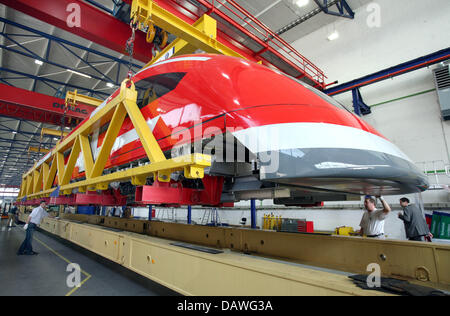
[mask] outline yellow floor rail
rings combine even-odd
[[[174,245],[174,240],[139,234],[128,231],[112,230],[95,224],[95,221],[83,224],[65,218],[60,220],[47,218],[41,223],[41,229],[95,253],[183,295],[251,296],[300,295],[361,295],[365,296],[380,295],[390,295],[385,293],[376,291],[366,291],[355,286],[347,276],[339,274],[315,270],[290,263],[253,256],[244,255],[229,249],[223,249],[217,253],[209,253]],[[142,221],[134,221],[140,227],[146,222]],[[113,222],[121,219],[109,218]],[[192,226],[197,233],[200,231]],[[204,227],[208,229],[213,227]]]

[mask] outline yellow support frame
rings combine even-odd
[[[132,185],[142,185],[146,183],[146,178],[151,176],[163,182],[170,182],[170,174],[175,171],[184,171],[186,177],[192,179],[204,177],[204,168],[211,165],[211,157],[206,155],[192,155],[167,161],[151,131],[136,104],[137,94],[133,86],[128,89],[123,81],[120,95],[103,107],[74,133],[70,134],[29,171],[23,175],[19,200],[24,197],[33,198],[48,197],[54,189],[53,185],[55,177],[62,193],[70,194],[74,188],[81,192],[88,190],[107,190],[109,182],[131,179]],[[220,54],[244,58],[243,56],[217,41],[217,21],[205,14],[192,25],[187,23],[159,6],[150,0],[133,0],[131,14],[132,19],[144,25],[154,24],[179,37],[144,67],[146,67],[161,60],[169,52],[173,50],[173,56],[192,53],[199,49],[209,53]],[[102,175],[112,147],[118,134],[123,121],[128,114],[140,139],[151,164],[107,175]],[[94,162],[89,141],[89,136],[96,127],[111,122],[98,156]],[[96,106],[102,105],[102,100],[80,95],[76,91],[66,93],[66,105],[81,103]],[[81,152],[85,167],[86,180],[74,183],[70,183],[73,168]],[[64,153],[70,149],[70,155],[65,165]]]
[[[56,177],[61,194],[71,194],[75,188],[80,192],[99,190],[106,190],[111,182],[130,180],[136,185],[144,184],[147,177],[157,178],[160,182],[169,182],[171,173],[177,171],[185,171],[187,178],[203,178],[205,168],[211,165],[211,156],[199,154],[189,155],[168,160],[165,156],[136,104],[137,93],[133,83],[127,79],[122,82],[119,95],[101,108],[85,123],[74,132],[58,143],[56,147],[22,177],[22,183],[18,200],[25,198],[32,199],[47,197],[57,188],[52,186]],[[103,173],[107,161],[110,155],[113,144],[127,115],[130,119],[139,136],[147,156],[151,163],[146,165],[105,175]],[[97,159],[94,162],[89,141],[89,136],[96,128],[110,122]],[[74,167],[81,152],[86,172],[86,180],[70,183]],[[64,154],[69,151],[70,153],[66,164]]]

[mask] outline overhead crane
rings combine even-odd
[[[375,262],[381,266],[383,276],[398,277],[421,284],[448,289],[450,284],[449,266],[450,262],[450,246],[405,242],[282,233],[236,228],[210,227],[79,215],[61,214],[59,219],[45,219],[42,225],[44,230],[79,245],[181,293],[188,295],[365,295],[382,294],[377,292],[366,292],[355,287],[347,277],[335,273],[292,264],[300,263],[355,273],[365,273],[368,265]],[[149,178],[153,179],[152,189],[161,193],[159,204],[185,205],[184,192],[189,193],[191,205],[220,204],[218,178],[207,176],[204,170],[212,166],[211,155],[195,153],[175,158],[167,158],[142,114],[137,103],[137,88],[131,80],[125,79],[118,90],[106,101],[87,99],[77,93],[71,93],[66,98],[67,105],[82,102],[96,106],[89,118],[58,142],[54,148],[23,175],[18,201],[21,206],[21,218],[25,221],[24,205],[34,205],[43,199],[54,205],[69,204],[123,205],[127,198],[117,189],[109,190],[112,183],[128,181],[137,188],[135,197],[144,196]],[[236,50],[218,39],[216,21],[206,14],[191,25],[158,5],[163,2],[166,7],[172,1],[153,1],[133,0],[130,17],[147,29],[150,22],[179,37],[147,64],[144,69],[169,57],[190,53],[200,49],[206,52],[254,60],[272,49],[267,45],[256,54]],[[142,143],[148,163],[119,170],[107,170],[105,167],[120,128],[127,116]],[[183,190],[171,184],[171,175],[175,172],[182,172],[185,178],[190,180],[203,179],[204,188]],[[108,126],[98,155],[95,159],[90,143],[91,135],[98,126]],[[306,66],[299,78],[312,81],[321,89],[325,86],[323,73],[318,72],[315,77],[306,74]],[[74,180],[72,176],[79,155],[85,168],[84,176]],[[206,1],[198,1],[211,12],[223,18],[219,10]],[[168,240],[204,245],[204,247],[175,243]],[[286,198],[285,191],[275,192],[279,198]],[[234,1],[228,1],[237,10],[242,11]],[[121,231],[112,231],[107,228],[115,228]]]

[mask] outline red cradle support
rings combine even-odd
[[[73,205],[74,201],[74,196],[72,195],[70,196],[65,196],[51,197],[50,200],[49,205]]]
[[[220,201],[224,181],[224,177],[218,177],[206,176],[201,180],[203,181],[204,189],[200,190],[198,189],[184,188],[180,182],[173,181],[169,183],[163,183],[156,181],[153,185],[136,187],[135,200],[137,204],[146,205],[169,205],[173,206],[188,205],[192,205],[215,206],[219,207],[224,206]]]
[[[114,190],[112,193],[108,191],[102,191],[101,193],[93,192],[81,193],[73,194],[69,196],[64,196],[52,197],[50,200],[50,205],[88,205],[111,206],[121,206],[126,205],[127,200],[126,196],[121,195],[119,190]]]
[[[40,198],[38,199],[34,199],[25,201],[17,202],[17,206],[18,205],[30,206],[39,205],[41,201],[45,201],[47,205],[48,204],[50,203],[50,198]]]

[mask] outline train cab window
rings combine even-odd
[[[164,74],[156,75],[141,80],[136,83],[136,88],[138,92],[138,103],[139,108],[143,108],[153,101],[161,97],[175,89],[187,73],[166,73]]]

